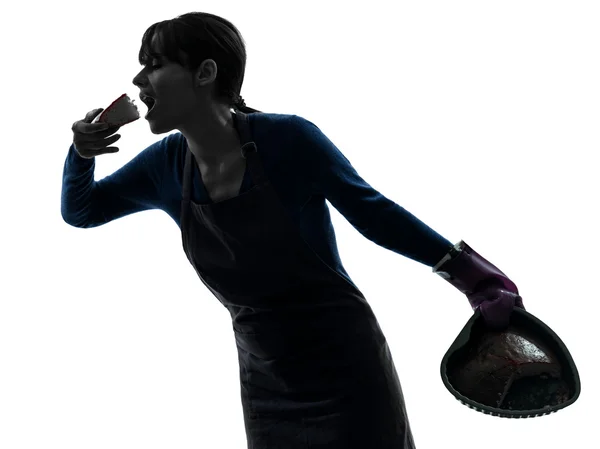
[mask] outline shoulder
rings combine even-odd
[[[300,133],[305,130],[317,127],[314,124],[305,118],[298,115],[292,114],[264,113],[253,113],[248,115],[252,130],[259,133],[264,132],[293,132]]]
[[[269,146],[272,144],[280,147],[287,148],[293,152],[298,152],[296,150],[306,151],[306,147],[321,146],[324,135],[318,127],[312,122],[301,116],[293,114],[259,113],[253,113],[248,115],[252,134],[257,143]]]

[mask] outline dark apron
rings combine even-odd
[[[198,166],[187,148],[184,172],[181,226],[184,251],[202,281],[230,312],[238,351],[243,412],[249,449],[408,449],[414,447],[401,388],[388,345],[369,304],[358,289],[324,262],[304,241],[264,173],[256,145],[252,140],[247,115],[237,111],[234,115],[234,122],[243,145],[242,151],[255,184],[250,190],[228,200],[202,205],[191,201],[192,173]]]

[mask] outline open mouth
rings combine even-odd
[[[150,112],[154,107],[156,103],[156,101],[154,98],[147,96],[144,95],[140,97],[141,101],[145,103],[148,108],[148,112]]]
[[[156,103],[156,100],[150,97],[148,97],[145,102],[145,103],[148,107],[149,108],[149,112],[153,109]]]

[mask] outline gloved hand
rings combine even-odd
[[[515,306],[525,309],[521,297],[515,284],[501,271],[477,253],[462,240],[433,268],[433,272],[439,275],[467,296],[473,310],[480,309],[483,318],[487,326],[494,330],[503,330],[508,327],[510,314]]]

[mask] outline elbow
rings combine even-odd
[[[77,217],[72,214],[69,214],[66,210],[62,209],[61,211],[61,215],[64,222],[69,225],[76,228],[85,228],[89,227],[88,224],[85,219],[80,218],[82,217]]]
[[[63,221],[67,224],[73,227],[78,228],[84,228],[85,226],[81,224],[74,221],[63,214],[62,215]]]

